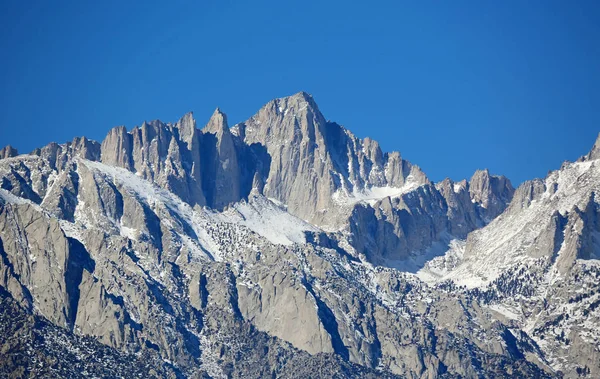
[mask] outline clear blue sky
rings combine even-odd
[[[51,141],[64,142],[82,134],[100,141],[115,124],[132,127],[146,120],[174,121],[191,109],[202,126],[217,105],[227,113],[231,124],[245,120],[269,100],[303,90],[312,93],[326,117],[344,125],[360,137],[369,136],[379,141],[385,151],[399,150],[404,157],[421,166],[432,180],[469,178],[475,169],[487,167],[494,173],[505,174],[515,183],[541,176],[588,151],[600,129],[600,1],[531,0],[483,1],[297,1],[291,2],[237,1],[144,2],[122,1],[0,1],[0,145],[12,144],[24,153]]]

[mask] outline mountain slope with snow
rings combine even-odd
[[[0,289],[14,311],[57,328],[65,346],[48,346],[45,355],[64,355],[83,335],[108,348],[114,362],[131,355],[152,357],[145,372],[162,377],[303,377],[307,375],[351,377],[573,377],[599,374],[598,353],[600,222],[597,194],[600,183],[597,148],[577,163],[567,163],[544,179],[524,183],[515,192],[509,180],[480,169],[468,181],[431,183],[418,167],[401,158],[400,153],[383,153],[375,140],[359,139],[338,124],[326,121],[310,94],[302,93],[269,102],[250,120],[229,128],[225,114],[217,110],[202,130],[189,113],[176,123],[153,121],[128,131],[125,127],[113,128],[101,144],[81,137],[62,145],[52,143],[24,156],[6,148],[0,160]]]
[[[471,294],[490,309],[507,318],[512,324],[528,333],[546,353],[552,368],[571,377],[597,375],[599,371],[597,361],[600,336],[598,332],[600,279],[600,233],[600,162],[595,154],[597,143],[591,153],[576,162],[565,162],[559,170],[551,172],[545,179],[526,182],[519,187],[506,211],[485,227],[470,233],[465,243],[454,246],[443,256],[429,262],[417,275],[432,284],[450,282],[459,287],[461,292]]]

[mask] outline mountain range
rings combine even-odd
[[[432,182],[418,166],[404,159],[399,152],[384,153],[375,140],[359,138],[340,125],[324,118],[312,96],[304,92],[270,101],[248,120],[230,127],[225,114],[218,108],[203,127],[189,113],[173,124],[155,120],[129,130],[122,126],[111,129],[101,143],[82,137],[63,144],[52,143],[21,155],[9,145],[0,151],[0,373],[7,377],[156,377],[185,378],[334,377],[482,378],[511,377],[600,377],[600,140],[576,162],[567,162],[544,178],[525,182],[515,189],[507,178],[478,169],[469,180]]]

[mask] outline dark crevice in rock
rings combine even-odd
[[[240,153],[240,158],[238,162],[241,174],[240,183],[240,197],[247,200],[253,188],[253,186],[256,173],[263,184],[267,179],[269,174],[271,162],[271,157],[268,153],[267,149],[264,145],[257,143],[247,145],[242,141],[237,138],[235,140],[237,149]],[[260,188],[258,192],[262,192]]]
[[[163,249],[163,245],[162,243],[163,233],[161,227],[161,223],[160,219],[145,203],[141,202],[141,206],[142,206],[148,230],[151,240],[153,244],[158,250],[160,253]],[[159,255],[159,263],[161,257]]]
[[[568,217],[563,216],[557,211],[552,216],[553,220],[552,221],[554,225],[555,232],[553,244],[553,249],[551,257],[551,261],[553,264],[556,260],[559,252],[564,242],[564,236],[565,228],[568,222]]]
[[[201,152],[202,172],[202,190],[206,199],[207,206],[213,207],[215,202],[216,174],[216,166],[215,157],[217,154],[217,146],[218,140],[215,134],[206,133],[202,135],[202,148]]]
[[[374,338],[372,345],[371,344],[370,357],[372,366],[375,367],[379,364],[383,354],[382,355],[381,343],[379,337],[377,333],[377,321],[372,312],[371,317],[372,323],[369,327],[370,331]],[[363,305],[361,301],[361,307],[364,307],[364,303]]]
[[[110,293],[105,290],[105,296],[115,305],[119,306],[123,312],[123,323],[129,325],[133,330],[138,331],[143,331],[143,324],[137,322],[132,319],[131,316],[125,307],[125,303],[123,297],[119,295],[119,296]]]
[[[338,241],[334,238],[330,237],[327,233],[323,232],[319,232],[305,231],[304,233],[307,244],[313,244],[322,247],[335,250],[340,256],[344,257],[350,261],[355,262],[361,262],[358,258],[352,256],[345,250],[340,247]]]
[[[122,249],[122,250],[133,262],[137,264],[139,262],[140,258],[136,256],[132,246],[131,240],[127,240],[127,247]],[[140,267],[144,272],[147,276],[149,274],[141,267]]]
[[[174,316],[175,314],[173,307],[164,295],[162,291],[161,285],[152,281],[146,280],[146,284],[157,304],[161,306],[167,314]]]
[[[114,219],[119,220],[120,220],[123,215],[124,209],[124,201],[123,196],[119,190],[117,188],[114,183],[110,182],[111,181],[106,181],[106,183],[111,189],[114,193],[115,197],[115,214],[113,215]]]
[[[228,263],[227,265],[227,269],[229,276],[229,280],[230,302],[231,307],[234,314],[238,319],[242,320],[243,318],[242,314],[239,308],[238,302],[239,300],[237,286],[237,278],[231,270]]]
[[[154,350],[158,352],[160,351],[160,347],[156,344],[153,343],[149,340],[145,340],[145,345],[146,347]]]
[[[196,359],[200,357],[201,353],[200,345],[200,341],[198,337],[187,329],[186,325],[178,317],[176,320],[176,330],[180,333],[183,338],[183,342],[186,349],[189,354]]]
[[[80,296],[80,291],[79,286],[81,282],[83,274],[83,269],[93,274],[95,267],[95,263],[81,242],[73,238],[67,237],[69,249],[68,261],[66,265],[65,280],[68,303],[68,307],[66,311],[66,319],[68,324],[71,329],[74,327],[77,313]]]
[[[316,302],[318,311],[317,310],[318,316],[322,323],[325,329],[329,334],[332,340],[332,345],[336,354],[340,355],[345,360],[349,360],[349,350],[344,344],[341,337],[338,324],[334,314],[328,306],[317,296],[309,282],[303,278],[302,282],[307,291],[312,295]]]
[[[201,302],[200,307],[205,308],[208,304],[208,299],[209,293],[207,287],[207,280],[206,276],[203,272],[200,276],[199,282],[199,286],[200,302]]]
[[[62,212],[62,217],[70,222],[75,222],[74,217],[75,210],[78,202],[77,198],[79,190],[79,176],[76,171],[76,165],[74,170],[68,173],[70,180],[72,184],[72,189],[65,187],[63,188],[63,192],[59,200],[59,208]]]
[[[180,217],[179,213],[169,208],[168,209],[169,215],[180,224],[185,234],[194,240],[197,240],[198,238],[193,228],[192,227],[184,218]]]

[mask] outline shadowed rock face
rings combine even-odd
[[[122,126],[111,130],[101,144],[81,137],[67,144],[50,144],[31,153],[0,161],[0,344],[11,349],[10,360],[0,362],[0,371],[27,375],[72,375],[65,364],[52,373],[51,358],[79,362],[86,359],[68,353],[85,338],[88,349],[114,363],[112,372],[89,366],[85,369],[100,376],[132,372],[125,361],[144,366],[135,372],[160,377],[449,377],[558,377],[600,373],[594,327],[599,321],[595,261],[599,256],[598,186],[600,175],[593,152],[543,179],[526,182],[515,191],[508,179],[478,170],[469,181],[431,183],[422,171],[396,153],[383,153],[376,141],[358,138],[336,123],[326,121],[310,94],[302,93],[269,102],[250,119],[229,129],[226,116],[218,108],[201,131],[190,112],[175,123],[147,122],[129,131]],[[49,335],[44,346],[14,343],[18,319],[28,335]],[[43,352],[39,372],[24,358],[32,347]]]
[[[203,130],[204,148],[202,152],[206,163],[204,177],[204,190],[208,199],[208,203],[214,208],[221,209],[227,205],[240,200],[242,197],[240,188],[241,184],[241,174],[238,162],[239,149],[235,145],[234,138],[229,129],[226,116],[217,108]]]

